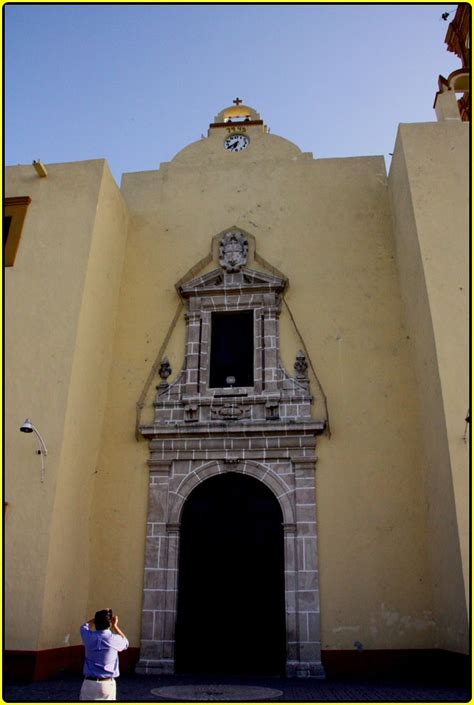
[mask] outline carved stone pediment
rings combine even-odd
[[[267,273],[246,268],[242,268],[239,272],[228,273],[220,269],[214,270],[200,277],[193,279],[178,287],[179,293],[185,298],[189,298],[194,296],[213,295],[223,292],[228,293],[235,291],[245,291],[250,293],[269,290],[277,292],[283,292],[287,285],[287,280]]]

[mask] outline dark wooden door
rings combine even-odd
[[[282,674],[285,668],[286,648],[284,589],[284,559],[282,513],[277,499],[265,485],[251,477],[231,472],[208,479],[194,490],[185,504],[181,521],[176,638],[176,669],[182,673]]]

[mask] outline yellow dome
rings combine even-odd
[[[214,119],[214,123],[221,123],[231,121],[257,121],[261,120],[259,113],[250,107],[242,104],[238,104],[225,108],[216,115]]]

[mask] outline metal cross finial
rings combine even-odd
[[[239,98],[237,97],[234,101],[233,99],[233,103],[237,105],[237,106],[241,104],[243,101]]]

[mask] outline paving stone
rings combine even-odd
[[[318,679],[305,679],[270,677],[242,677],[180,676],[126,675],[117,680],[117,700],[124,703],[143,702],[163,702],[165,698],[154,695],[152,691],[162,687],[191,686],[219,687],[225,685],[236,687],[268,688],[281,691],[281,695],[267,699],[275,702],[423,702],[458,703],[469,702],[471,697],[468,685],[450,686],[437,683],[416,683],[394,679],[389,682],[322,681]],[[82,681],[80,676],[66,676],[32,684],[3,683],[3,698],[6,703],[39,702],[77,702]]]

